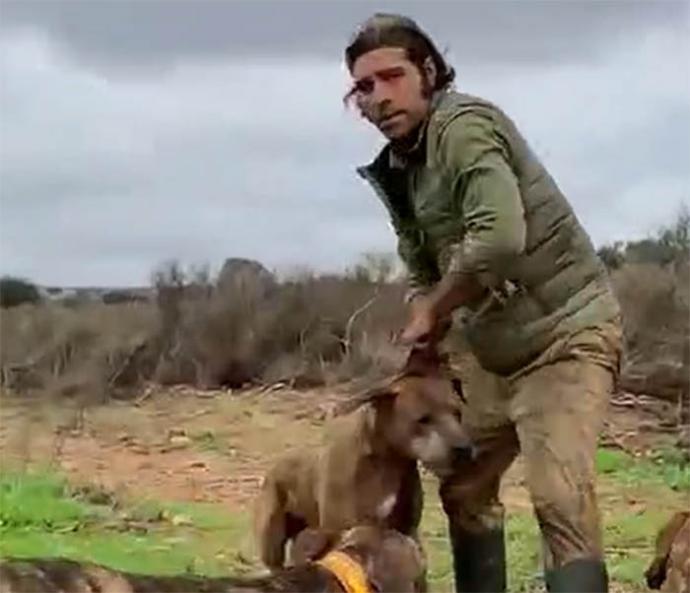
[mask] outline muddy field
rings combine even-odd
[[[201,392],[183,388],[145,390],[136,402],[116,402],[85,408],[60,400],[59,405],[43,399],[31,400],[3,396],[0,414],[0,450],[4,469],[51,468],[67,475],[72,485],[84,485],[122,497],[185,503],[213,503],[230,515],[246,517],[263,473],[277,455],[289,448],[317,442],[338,399],[347,395],[347,388],[298,391],[279,385],[263,390]],[[652,546],[652,533],[669,511],[683,507],[688,493],[644,478],[644,470],[636,469],[628,475],[616,466],[611,473],[604,466],[599,487],[604,515],[612,534],[607,548],[616,579],[616,562],[620,563],[620,590],[643,590],[638,578]],[[612,405],[602,445],[606,445],[604,462],[609,451],[642,461],[654,451],[672,448],[674,437],[659,424],[659,415],[630,399],[620,398]],[[448,584],[450,577],[443,520],[432,477],[426,476],[427,501],[425,509],[426,543],[432,548],[432,562],[439,563],[431,583]],[[504,480],[502,496],[510,517],[518,517],[532,539],[536,533],[518,459]],[[618,517],[639,517],[632,534],[616,534]],[[531,570],[537,560],[533,549],[524,571]],[[443,560],[434,560],[433,551],[437,549]],[[626,568],[633,559],[635,568]]]

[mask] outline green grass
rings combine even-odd
[[[653,544],[657,531],[671,515],[664,501],[677,499],[673,492],[690,492],[690,467],[684,464],[681,456],[675,451],[659,451],[650,460],[638,459],[619,451],[600,449],[597,454],[596,465],[601,480],[618,494],[615,506],[603,509],[604,535],[608,567],[612,580],[643,590],[643,573],[653,555]],[[508,590],[518,592],[532,591],[539,588],[541,577],[541,546],[538,526],[531,512],[507,512],[506,529],[508,572]],[[425,484],[425,509],[422,526],[422,535],[430,560],[430,590],[450,590],[452,586],[452,568],[446,522],[436,491],[436,484],[432,480]],[[625,497],[648,500],[650,496],[659,495],[659,500],[652,499],[643,510],[631,511],[623,501]]]
[[[433,479],[425,480],[425,504],[421,530],[421,535],[430,563],[428,575],[430,591],[446,591],[453,590],[452,560],[447,532],[447,522],[437,492],[437,487]],[[506,515],[506,533],[508,572],[508,589],[514,592],[531,590],[539,574],[539,535],[536,521],[530,513],[514,513]]]
[[[222,505],[195,503],[165,503],[156,501],[123,499],[93,488],[72,489],[61,477],[48,472],[19,474],[0,473],[0,556],[58,556],[97,562],[117,569],[152,574],[173,574],[188,571],[211,576],[257,570],[248,513],[231,513]],[[612,579],[641,589],[642,575],[650,559],[655,533],[672,512],[667,503],[680,500],[690,488],[689,469],[670,453],[664,451],[652,460],[636,459],[617,451],[600,450],[596,458],[602,484],[613,494],[607,497],[603,511],[608,566]],[[533,591],[539,587],[541,546],[537,524],[531,512],[514,510],[507,513],[506,532],[509,573],[509,590],[517,592]],[[440,504],[435,479],[425,479],[426,498],[421,533],[429,560],[430,591],[452,590],[452,567],[446,520]],[[627,499],[645,501],[644,505],[628,506]]]
[[[192,434],[190,437],[192,441],[199,450],[204,451],[224,452],[228,447],[227,445],[223,444],[216,433],[211,430],[206,430]]]
[[[609,477],[625,485],[652,485],[665,486],[675,491],[690,491],[690,464],[685,463],[680,452],[676,450],[661,450],[654,453],[650,459],[637,459],[621,451],[606,449],[600,449],[597,453],[596,463],[599,474]]]
[[[16,474],[4,475],[0,483],[0,527],[3,531],[12,530],[24,531],[28,529],[55,532],[72,531],[95,516],[95,510],[71,498],[65,496],[66,484],[61,478],[48,474],[38,474],[31,476]]]
[[[604,519],[605,530],[604,535],[604,541],[607,551],[608,568],[612,579],[620,582],[640,584],[644,582],[643,574],[653,556],[654,540],[658,529],[669,517],[669,513],[664,509],[654,509],[636,513],[629,513],[622,509],[616,512],[605,514]]]
[[[5,474],[0,479],[0,556],[24,557],[57,556],[100,563],[121,570],[154,574],[173,574],[188,571],[212,576],[230,572],[239,573],[256,568],[249,529],[249,516],[225,513],[218,505],[200,504],[165,504],[152,501],[129,502],[122,508],[87,503],[78,499],[61,478],[52,474]]]
[[[658,529],[667,521],[677,505],[680,509],[690,490],[690,467],[679,450],[665,449],[654,451],[649,458],[636,458],[621,451],[602,449],[597,452],[597,468],[601,477],[617,486],[617,492],[623,497],[646,501],[640,506],[631,505],[628,509],[624,504],[604,514],[604,536],[612,578],[622,583],[643,583],[643,574],[653,555],[653,546]]]

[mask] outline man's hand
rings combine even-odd
[[[403,345],[411,346],[424,344],[432,346],[441,341],[451,325],[451,320],[449,316],[441,317],[437,314],[434,302],[429,296],[417,296],[410,304],[410,311],[407,323],[396,340]]]
[[[435,330],[437,322],[437,317],[434,311],[432,301],[426,296],[417,296],[410,304],[410,310],[408,320],[405,326],[398,337],[398,341],[404,345],[412,345],[427,342]]]
[[[410,304],[410,312],[407,324],[397,338],[398,342],[404,345],[435,344],[443,338],[452,323],[451,318],[452,312],[458,307],[475,301],[483,295],[485,290],[479,283],[475,276],[448,274],[440,281],[429,294],[417,296]]]

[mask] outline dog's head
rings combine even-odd
[[[392,380],[367,392],[355,400],[354,405],[370,404],[375,411],[375,432],[400,455],[419,461],[438,476],[447,475],[459,460],[472,458],[474,452],[470,438],[462,422],[462,386],[458,380],[449,376],[445,370],[442,360],[434,350],[412,350],[403,371]]]
[[[394,530],[368,526],[358,526],[342,532],[337,532],[312,528],[308,528],[299,533],[293,544],[291,554],[293,564],[298,565],[323,559],[331,550],[344,553],[361,566],[367,579],[370,590],[382,593],[389,592],[413,592],[422,590],[426,572],[426,561],[420,545],[413,539]]]

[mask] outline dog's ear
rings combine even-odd
[[[366,559],[367,575],[375,589],[381,591],[396,591],[402,593],[412,593],[426,590],[426,578],[427,562],[421,546],[411,537],[390,530],[385,532],[380,543],[370,556]]]
[[[338,540],[338,533],[335,531],[316,528],[305,528],[295,538],[292,545],[290,554],[293,565],[301,565],[306,564],[311,561],[317,560],[322,557],[334,547]]]
[[[645,572],[645,576],[648,586],[653,589],[659,589],[666,579],[667,567],[672,546],[679,532],[682,528],[686,520],[690,519],[690,513],[686,512],[679,512],[674,514],[668,522],[659,530],[655,543],[655,557]]]
[[[410,351],[402,371],[402,375],[408,375],[425,377],[438,374],[447,357],[440,354],[434,345],[419,345],[413,347]]]
[[[647,585],[650,589],[659,590],[666,579],[667,569],[667,563],[668,557],[662,558],[655,558],[646,570],[644,574]]]
[[[335,415],[343,415],[353,412],[365,404],[377,404],[385,401],[395,396],[395,392],[391,390],[390,385],[380,385],[372,388],[362,393],[349,398],[346,400],[337,404],[336,408]]]

